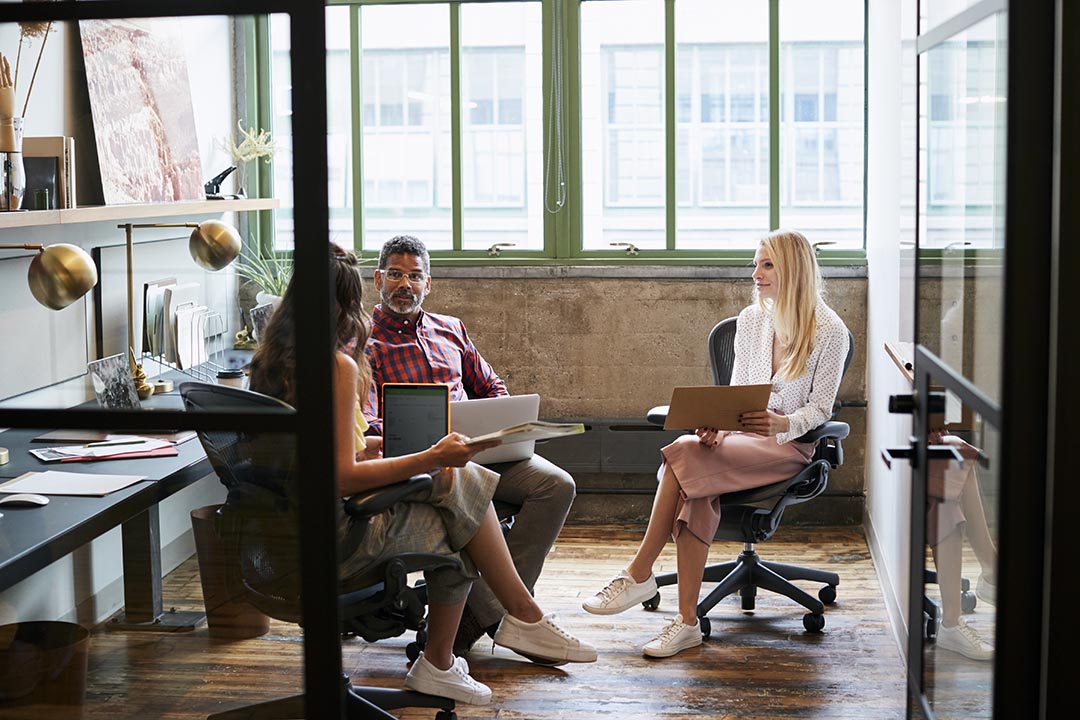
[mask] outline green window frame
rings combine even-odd
[[[663,61],[665,148],[665,225],[666,247],[662,249],[583,249],[582,148],[580,62],[581,4],[600,0],[327,0],[327,6],[349,6],[352,159],[351,170],[354,250],[363,257],[373,253],[363,250],[363,108],[361,104],[361,7],[372,5],[441,4],[449,6],[451,135],[451,183],[452,249],[431,251],[443,265],[647,264],[651,265],[722,264],[744,265],[753,252],[753,247],[719,250],[676,249],[676,214],[679,208],[676,187],[676,63],[675,0],[657,0],[664,3],[664,54]],[[461,5],[469,2],[541,2],[543,63],[543,151],[545,206],[552,206],[554,193],[545,175],[554,169],[547,125],[554,109],[552,89],[552,48],[553,18],[559,18],[564,60],[559,107],[562,111],[562,152],[565,162],[566,202],[557,214],[543,210],[543,249],[534,250],[503,249],[497,258],[480,249],[463,249],[461,74]],[[769,4],[768,65],[769,224],[772,230],[780,226],[781,203],[780,0],[759,0]],[[269,118],[269,33],[256,22],[247,60],[259,69],[256,94],[248,93],[249,112],[260,119]],[[838,265],[865,263],[866,203],[866,6],[864,2],[863,43],[863,159],[862,248],[820,251],[821,264]],[[261,237],[273,237],[265,221],[260,219]],[[258,178],[272,188],[272,177]]]

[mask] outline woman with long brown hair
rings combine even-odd
[[[340,575],[346,586],[377,580],[376,570],[389,558],[407,552],[437,553],[461,559],[464,572],[446,569],[427,573],[429,609],[427,646],[406,676],[406,685],[412,689],[477,705],[490,702],[491,689],[470,677],[468,663],[452,654],[452,645],[472,579],[481,574],[507,611],[494,642],[550,664],[595,661],[596,651],[560,628],[539,608],[516,572],[490,501],[499,477],[494,472],[469,462],[472,456],[492,444],[467,444],[468,438],[452,432],[427,450],[399,457],[383,458],[380,446],[362,433],[368,427],[360,411],[360,397],[366,395],[370,381],[363,349],[370,329],[362,300],[361,272],[355,255],[330,244],[335,295],[334,386],[335,478],[340,498],[401,481],[417,473],[431,472],[434,480],[430,494],[399,503],[358,528],[338,505],[338,538],[342,546],[356,548],[340,560]],[[291,283],[264,334],[252,363],[251,388],[294,404],[296,297],[295,285]],[[347,542],[353,532],[363,532],[363,542]]]
[[[595,595],[584,601],[583,609],[595,614],[615,614],[654,597],[657,587],[652,569],[669,536],[674,537],[677,548],[679,616],[642,649],[646,656],[667,657],[703,642],[696,611],[708,550],[720,522],[719,494],[767,485],[792,477],[811,461],[815,446],[796,439],[830,418],[848,350],[849,336],[846,326],[822,298],[822,283],[813,248],[800,232],[776,230],[761,241],[754,256],[754,303],[739,312],[731,385],[773,384],[768,409],[742,414],[740,432],[701,428],[663,448],[659,485],[646,534],[631,563]]]

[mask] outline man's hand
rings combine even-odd
[[[740,422],[744,431],[766,436],[774,436],[780,433],[787,433],[790,429],[790,422],[788,417],[767,409],[763,411],[753,411],[740,414]]]

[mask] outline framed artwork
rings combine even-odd
[[[205,199],[188,74],[179,23],[162,17],[132,20],[80,20],[79,25],[105,204],[164,202]]]
[[[274,305],[271,303],[266,303],[253,307],[249,312],[251,322],[252,338],[257,341],[259,341],[265,329],[274,310]]]
[[[140,405],[129,365],[124,353],[89,362],[87,368],[99,405],[106,409],[139,409]]]

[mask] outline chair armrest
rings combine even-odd
[[[665,425],[670,406],[664,405],[666,406],[658,406],[649,410],[646,416],[648,421],[652,424],[661,425]]]
[[[353,495],[345,503],[345,511],[349,516],[362,519],[370,517],[382,512],[415,493],[430,489],[433,481],[429,474],[418,474],[401,482],[377,488]]]
[[[845,439],[849,434],[850,428],[847,423],[835,421],[828,421],[795,439],[796,442],[811,443],[817,444],[820,440],[827,438],[836,439]]]

